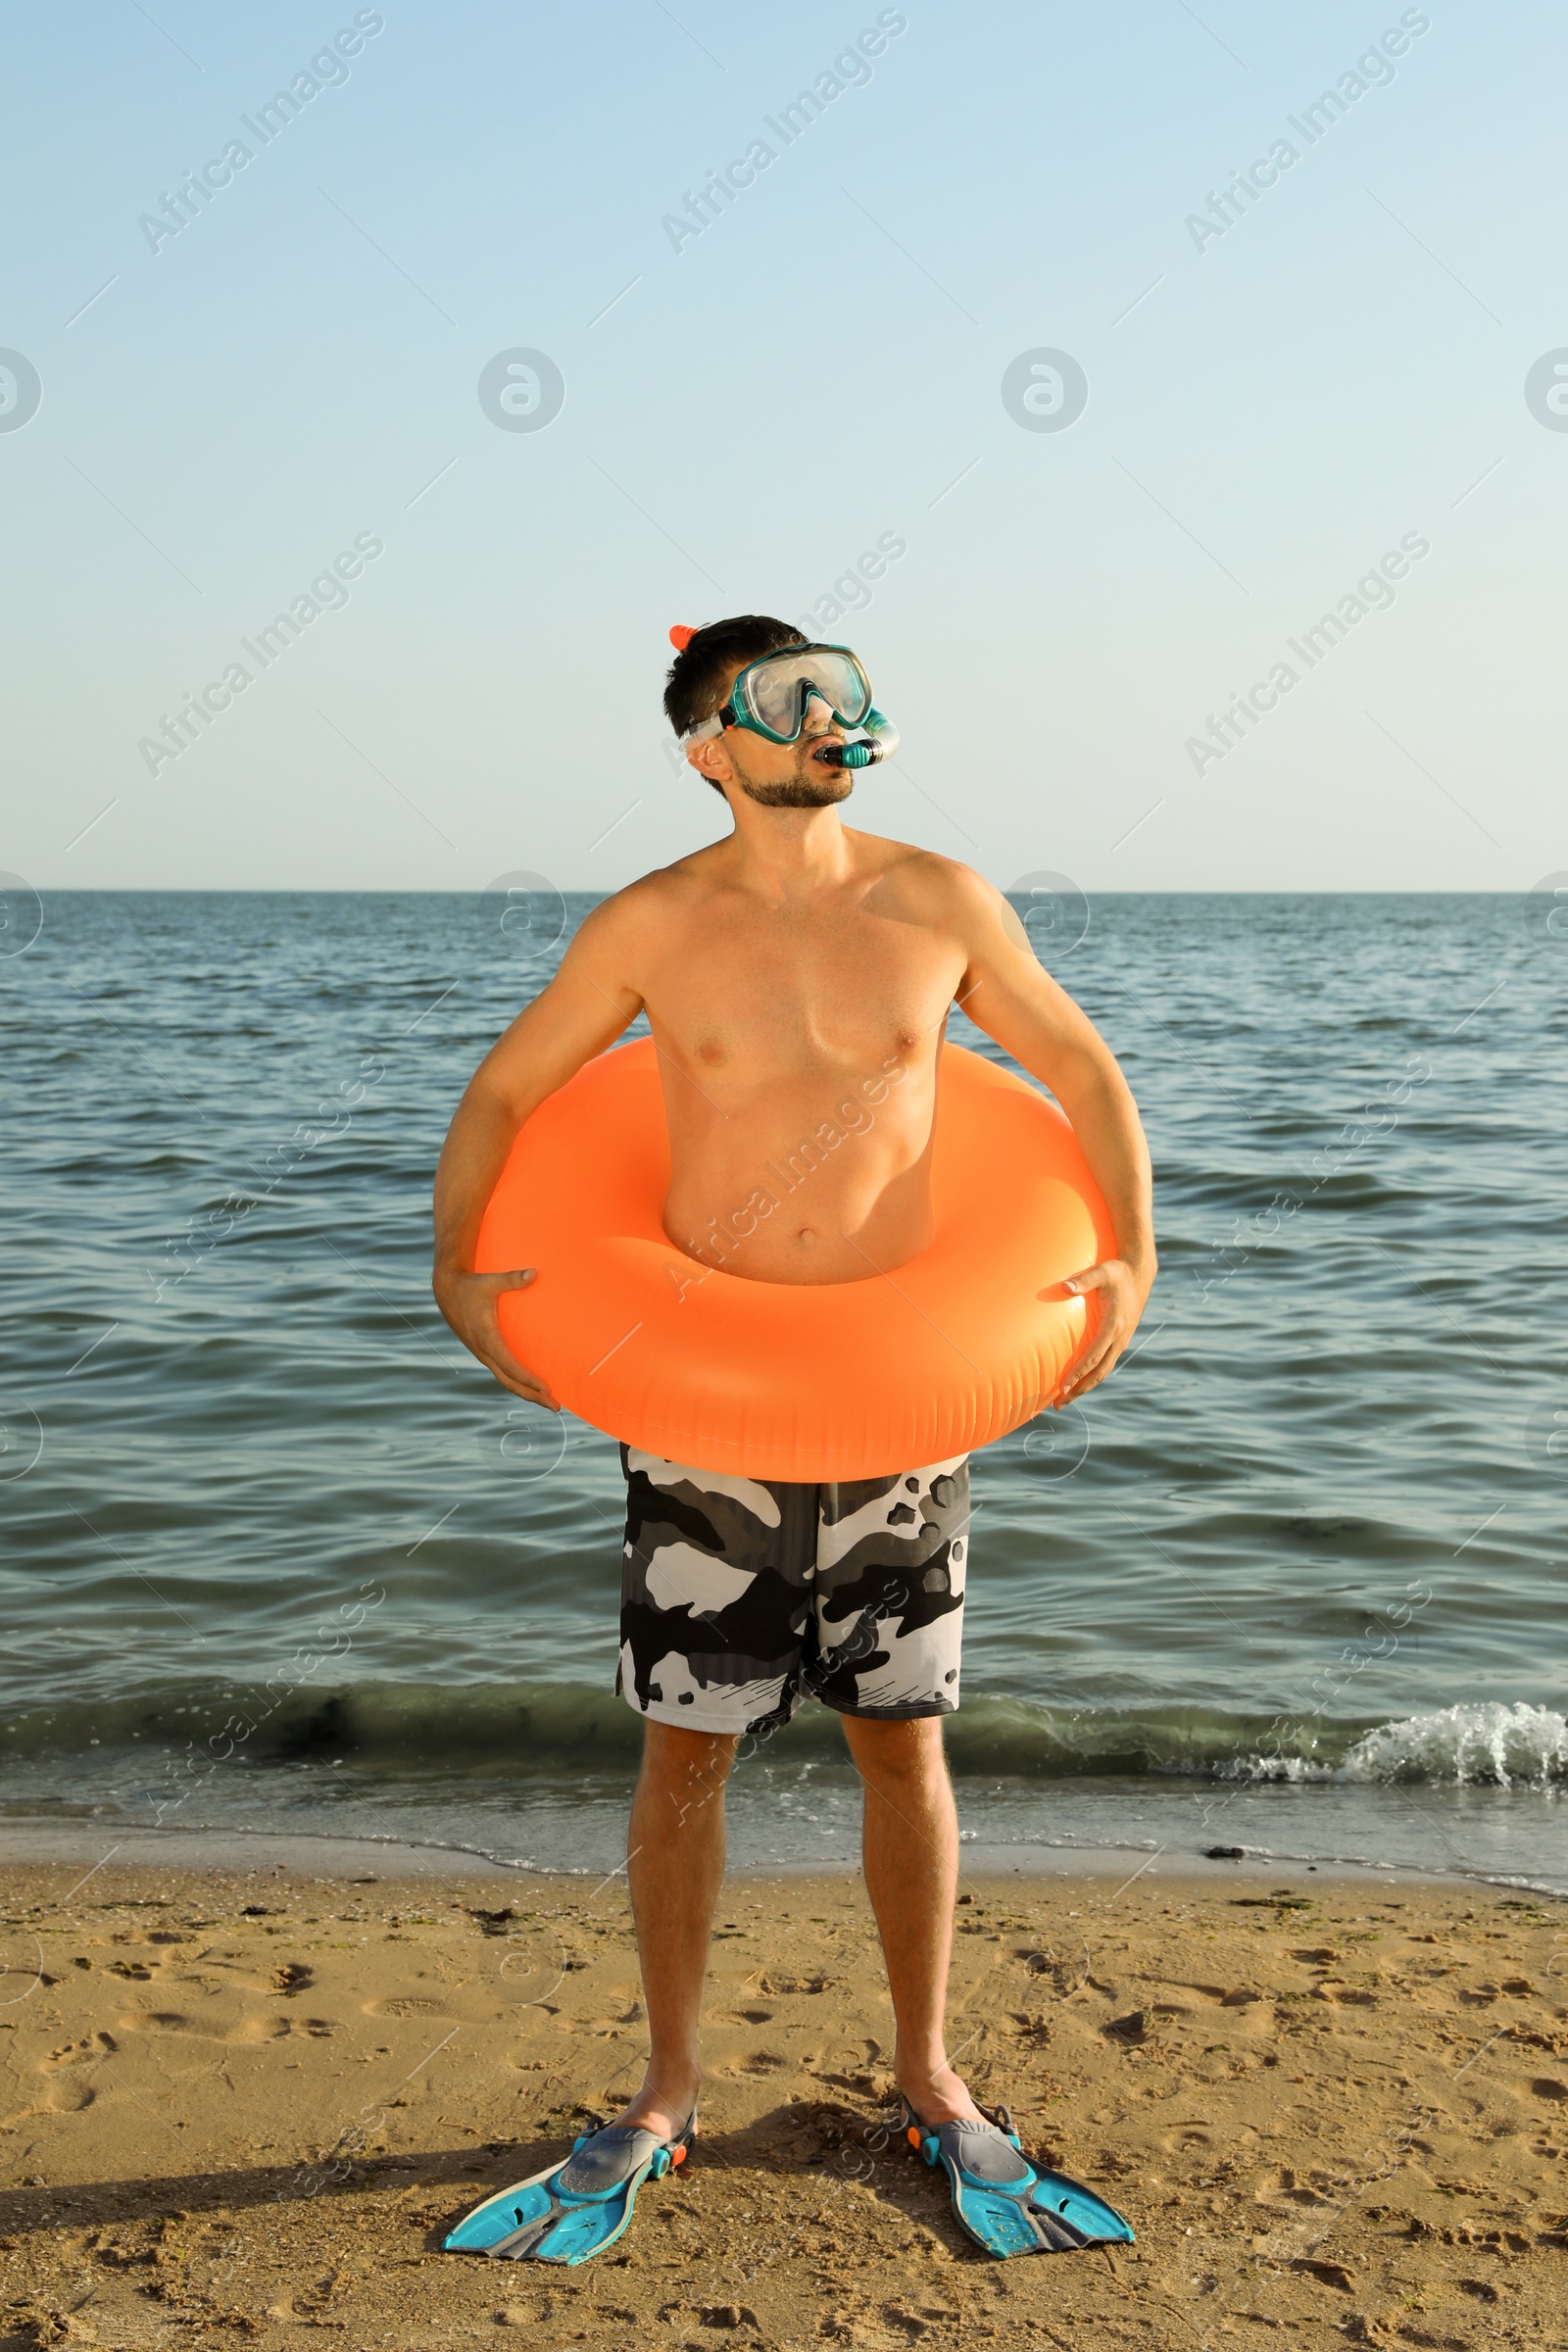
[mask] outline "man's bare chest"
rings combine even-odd
[[[775,1065],[803,1060],[850,1061],[893,1050],[913,1051],[922,1037],[934,1041],[962,971],[963,956],[956,943],[919,925],[875,915],[852,914],[837,920],[789,921],[773,916],[747,924],[731,920],[693,928],[685,940],[662,954],[644,995],[651,1022],[689,1061],[714,1069],[736,1061]]]

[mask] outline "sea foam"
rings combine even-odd
[[[1568,1779],[1568,1718],[1548,1708],[1522,1703],[1489,1702],[1457,1705],[1380,1726],[1357,1740],[1339,1769],[1346,1779],[1379,1782],[1409,1781],[1545,1788]]]

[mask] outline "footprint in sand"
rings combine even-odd
[[[101,2060],[108,2053],[97,2036],[85,2036],[78,2040],[59,2045],[37,2064],[36,2071],[45,2077],[46,2086],[41,2101],[28,2112],[36,2114],[79,2114],[94,2102],[97,2090],[73,2072],[86,2061]]]
[[[117,2023],[122,2033],[128,2035],[144,2034],[204,2034],[204,2029],[184,2012],[142,2010],[119,2016]],[[208,2034],[208,2038],[224,2038]]]
[[[258,2047],[297,2032],[313,2034],[329,2034],[335,2030],[329,2021],[279,2015],[259,2005],[267,1996],[256,1990],[243,1995],[228,1987],[214,1991],[195,2014],[178,2011],[145,2009],[122,2014],[115,2019],[119,2032],[128,2037],[144,2035],[177,2035],[225,2048]],[[99,2034],[106,2051],[119,2046],[109,2034]]]
[[[95,2088],[61,2073],[51,2081],[41,2102],[30,2112],[46,2114],[79,2114],[95,2102],[97,2095]]]
[[[212,2029],[212,2037],[230,2045],[254,2045],[275,2038],[280,2031],[286,2031],[286,2021],[277,2019],[261,2010],[248,2010],[225,2030]]]

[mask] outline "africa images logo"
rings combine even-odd
[[[174,761],[256,678],[272,665],[305,629],[327,612],[341,609],[351,601],[347,582],[359,580],[367,565],[386,552],[380,535],[368,531],[358,534],[350,547],[343,550],[253,638],[241,637],[239,643],[256,666],[254,670],[237,659],[196,695],[188,695],[173,714],[161,713],[158,732],[141,737],[137,747],[150,773],[156,777],[163,765]]]
[[[1387,86],[1396,77],[1393,60],[1405,56],[1414,40],[1431,29],[1431,20],[1422,9],[1405,9],[1398,27],[1391,27],[1337,78],[1336,85],[1285,121],[1302,143],[1299,149],[1285,135],[1275,139],[1266,157],[1258,158],[1244,171],[1234,171],[1224,191],[1207,191],[1208,213],[1190,212],[1184,222],[1200,254],[1241,220],[1247,211],[1313,147],[1374,87]]]
[[[565,388],[563,372],[549,355],[529,347],[514,347],[498,352],[483,368],[476,385],[480,407],[492,423],[510,432],[532,432],[550,425],[564,404]]]
[[[220,153],[196,170],[187,170],[176,189],[160,191],[160,212],[141,214],[137,222],[153,254],[159,254],[164,244],[180,234],[265,147],[270,146],[322,90],[347,83],[351,76],[347,60],[360,56],[368,41],[384,30],[385,20],[373,9],[359,10],[352,26],[343,27],[271,99],[258,108],[256,118],[241,114],[240,122],[256,146],[237,136],[229,139]]]
[[[1568,348],[1556,348],[1545,353],[1534,363],[1525,379],[1525,398],[1528,409],[1538,422],[1554,431],[1568,431]],[[13,355],[0,354],[0,364]]]
[[[710,171],[700,191],[685,190],[682,201],[686,211],[665,213],[661,222],[677,254],[703,233],[791,146],[850,88],[866,86],[873,77],[870,60],[883,56],[891,41],[907,29],[908,20],[899,8],[882,9],[875,25],[866,27],[775,116],[765,115],[762,122],[779,145],[760,134],[752,139],[743,153],[718,171]]]
[[[0,432],[16,431],[28,424],[41,404],[42,388],[38,372],[25,356],[15,350],[0,348]]]
[[[1424,560],[1432,548],[1425,534],[1412,530],[1402,534],[1397,549],[1391,549],[1329,610],[1286,643],[1302,666],[1298,669],[1283,657],[1274,662],[1266,678],[1256,682],[1244,694],[1234,694],[1222,714],[1207,714],[1207,732],[1190,735],[1184,746],[1199,777],[1254,730],[1260,715],[1270,710],[1373,611],[1389,609],[1397,600],[1393,582],[1404,579],[1413,564]]]

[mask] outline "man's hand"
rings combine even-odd
[[[496,1301],[502,1294],[528,1286],[536,1279],[536,1269],[482,1274],[438,1267],[432,1278],[432,1289],[441,1313],[466,1348],[491,1372],[502,1386],[530,1401],[559,1412],[561,1408],[544,1382],[537,1378],[511,1353],[500,1333]]]
[[[1066,1279],[1061,1288],[1071,1296],[1101,1293],[1100,1324],[1084,1356],[1069,1369],[1068,1381],[1054,1400],[1054,1410],[1083,1396],[1110,1373],[1126,1348],[1138,1324],[1153,1282],[1153,1267],[1142,1272],[1122,1258],[1110,1258]]]

